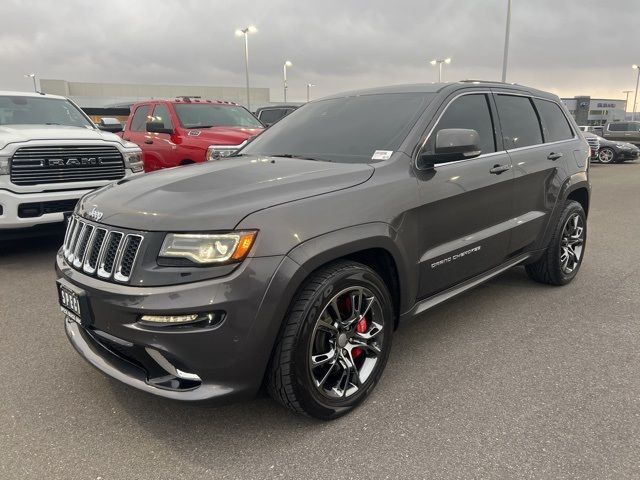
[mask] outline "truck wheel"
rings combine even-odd
[[[349,412],[365,399],[375,386],[385,367],[390,352],[394,322],[391,296],[383,280],[370,267],[351,261],[339,261],[317,271],[299,290],[284,321],[267,373],[267,388],[273,398],[291,410],[325,420],[334,419]]]
[[[616,156],[616,154],[614,150],[608,147],[604,147],[599,150],[598,155],[598,156],[600,163],[604,163],[607,164],[615,162]]]
[[[575,201],[567,201],[554,230],[551,240],[543,256],[536,262],[525,266],[526,271],[530,278],[541,283],[556,285],[565,285],[572,281],[579,269],[583,260],[586,243],[587,233],[586,215],[581,205]]]

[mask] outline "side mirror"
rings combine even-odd
[[[480,140],[479,135],[476,130],[470,129],[455,129],[443,129],[437,132],[433,152],[427,151],[423,152],[419,158],[418,168],[422,170],[432,169],[436,164],[449,162],[472,158],[479,156],[482,152],[479,146]]]
[[[123,127],[119,120],[115,118],[109,117],[103,117],[98,124],[96,124],[97,128],[101,130],[116,133],[123,131]]]
[[[172,134],[174,133],[173,129],[169,128],[165,128],[164,122],[158,121],[151,121],[146,123],[146,131],[150,133],[157,133]]]

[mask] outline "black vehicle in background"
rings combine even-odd
[[[383,372],[391,350],[393,334],[399,324],[516,266],[523,266],[534,281],[565,286],[576,277],[584,257],[590,196],[588,145],[557,96],[519,85],[471,81],[446,84],[404,85],[339,94],[305,104],[226,159],[157,172],[131,181],[115,182],[83,197],[74,211],[56,261],[59,299],[68,338],[80,355],[99,370],[137,389],[170,399],[230,401],[254,395],[264,383],[274,399],[294,411],[329,420],[351,411],[371,393]],[[519,302],[505,293],[499,301]]]
[[[256,110],[255,115],[266,127],[268,127],[274,124],[297,109],[301,105],[297,104],[284,104],[282,105],[276,105],[261,107]]]
[[[617,141],[612,141],[601,137],[600,140],[600,147],[597,154],[597,158],[600,163],[622,163],[626,161],[636,160],[640,155],[640,149],[635,145],[630,143]]]

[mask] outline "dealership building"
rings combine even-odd
[[[122,120],[128,116],[130,105],[136,102],[152,99],[170,99],[186,96],[199,96],[204,99],[232,101],[246,106],[247,102],[246,87],[218,86],[169,85],[135,84],[74,82],[56,79],[39,79],[40,89],[43,93],[60,95],[70,98],[95,120],[99,117],[106,116],[116,117]],[[269,88],[250,88],[251,109],[270,104],[270,93]]]
[[[590,125],[597,126],[606,124],[608,122],[623,121],[627,118],[626,109],[626,101],[617,99],[595,99],[588,96],[577,96],[573,98],[563,98],[562,100],[571,114],[579,125]]]

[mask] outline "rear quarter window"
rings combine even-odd
[[[537,109],[542,123],[544,139],[546,143],[559,141],[573,138],[573,132],[567,119],[561,109],[559,105],[554,102],[540,99],[534,99],[534,103]]]

